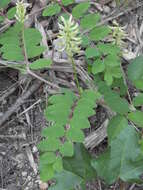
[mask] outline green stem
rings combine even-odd
[[[29,64],[26,50],[25,38],[24,31],[25,27],[24,29],[24,24],[22,24],[22,37],[23,49],[24,57],[25,61],[24,59],[25,62],[27,71],[29,70]]]
[[[71,61],[74,73],[74,79],[76,82],[77,87],[78,89],[79,95],[81,95],[81,91],[78,79],[77,75],[76,66],[75,62],[72,56],[69,56],[69,57]]]

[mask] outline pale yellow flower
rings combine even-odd
[[[26,3],[25,4],[23,0],[17,0],[16,7],[16,12],[15,16],[17,20],[21,23],[25,23],[24,22],[28,17],[26,14],[26,8],[31,4]]]
[[[72,15],[68,20],[61,16],[61,21],[63,22],[58,24],[59,26],[59,34],[58,38],[60,43],[62,43],[61,45],[61,49],[57,49],[60,51],[66,51],[66,52],[69,56],[73,56],[73,54],[78,53],[80,51],[81,39],[79,36],[79,25],[73,21]]]
[[[123,40],[127,35],[124,30],[124,27],[120,27],[118,23],[115,21],[113,21],[114,26],[110,27],[111,28],[113,32],[112,33],[113,39],[113,43],[119,46],[120,47],[122,47],[123,43],[124,44]]]

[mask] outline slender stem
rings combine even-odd
[[[22,37],[23,49],[24,53],[23,51],[24,55],[24,56],[27,72],[29,69],[29,65],[28,58],[27,54],[25,41],[24,28],[24,24],[22,24]]]
[[[74,78],[76,82],[76,84],[78,89],[79,95],[81,95],[81,91],[78,79],[77,75],[76,66],[75,62],[72,56],[69,56],[70,59],[73,67],[74,74]]]

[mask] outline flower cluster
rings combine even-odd
[[[113,33],[112,32],[113,38],[113,43],[119,46],[120,47],[122,47],[124,44],[123,40],[126,36],[126,34],[124,30],[123,31],[123,27],[120,27],[118,23],[115,21],[113,21],[114,26],[113,27],[109,27],[112,29]]]
[[[59,44],[59,51],[61,51],[65,50],[68,55],[69,56],[73,56],[73,54],[78,53],[80,50],[81,38],[79,36],[79,25],[73,21],[72,15],[68,20],[61,16],[61,21],[63,22],[58,24],[59,26],[59,38],[58,36]]]
[[[16,7],[16,15],[15,16],[17,20],[21,23],[25,23],[24,22],[27,18],[29,16],[26,16],[26,8],[31,4],[26,3],[25,4],[23,0],[19,1],[21,0],[17,0]]]

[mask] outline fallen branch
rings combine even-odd
[[[109,121],[109,119],[107,119],[102,123],[101,127],[100,127],[95,131],[91,133],[85,138],[84,142],[84,146],[87,148],[91,149],[91,150],[95,147],[99,145],[107,136],[107,128]]]

